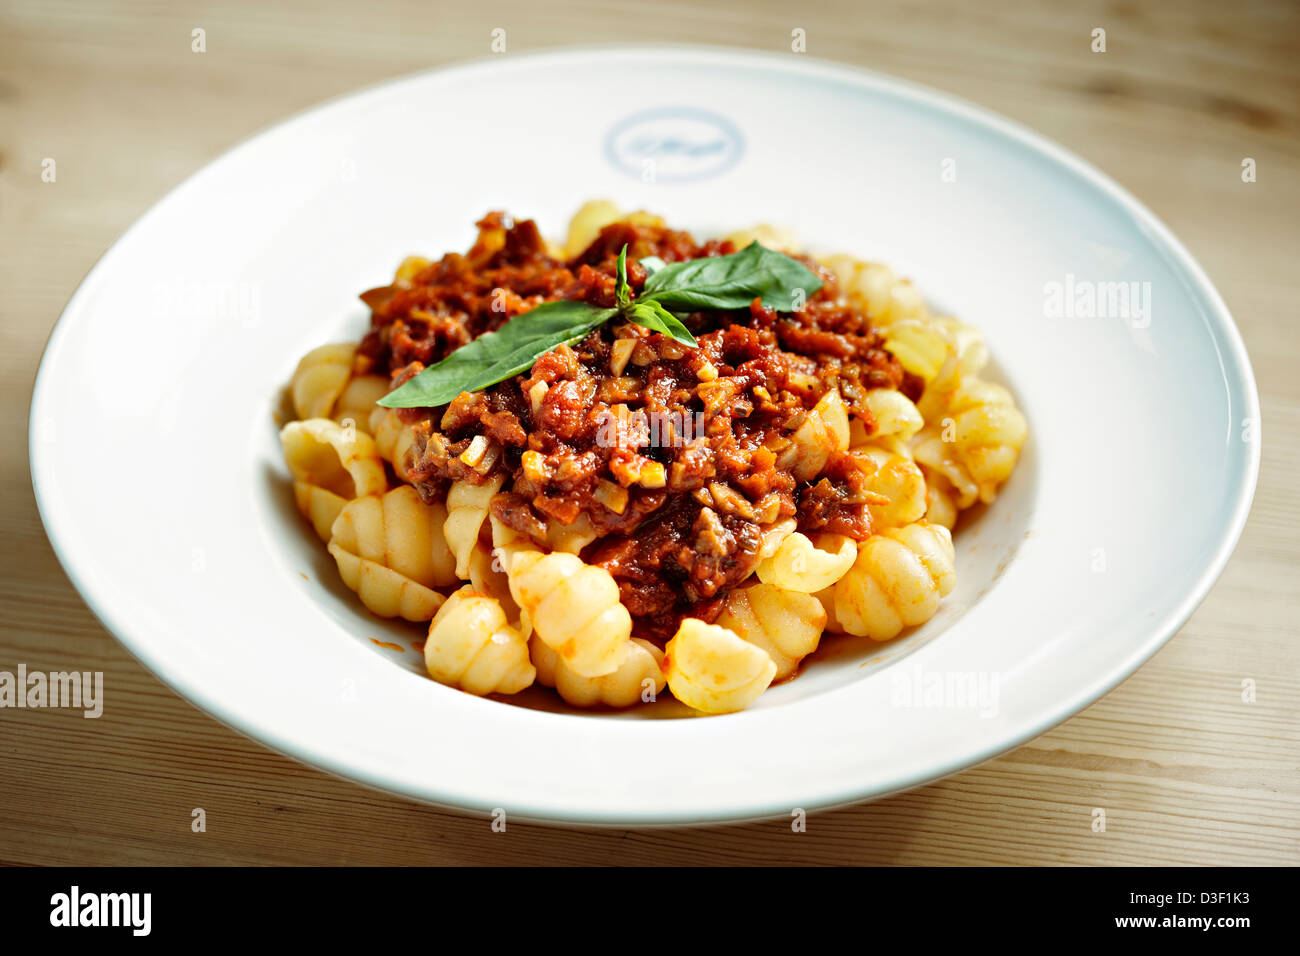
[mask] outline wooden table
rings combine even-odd
[[[1050,0],[973,4],[957,1],[808,4],[762,0],[622,6],[601,0],[548,3],[315,3],[77,2],[6,0],[0,4],[0,459],[5,491],[0,517],[0,668],[104,670],[113,700],[98,722],[67,711],[0,711],[0,863],[663,863],[1126,864],[1295,863],[1300,855],[1300,653],[1296,645],[1300,439],[1297,231],[1300,199],[1300,8],[1293,3],[1085,3],[1068,10]],[[944,89],[1011,116],[1093,161],[1148,204],[1185,241],[1225,295],[1250,349],[1263,400],[1263,471],[1251,521],[1227,572],[1187,626],[1146,666],[1102,701],[1032,743],[969,772],[891,799],[812,817],[806,834],[792,833],[788,822],[674,831],[581,831],[515,824],[499,835],[484,822],[372,792],[271,753],[198,712],[145,672],[93,619],[55,562],[34,506],[27,461],[26,421],[33,378],[48,332],[82,276],[116,237],[166,191],[225,148],[296,110],[364,84],[487,52],[493,27],[505,28],[509,50],[634,39],[788,49],[793,28],[806,30],[808,54],[850,62]],[[1258,182],[1242,183],[1242,158],[1257,160]],[[1092,29],[1107,30],[1107,52],[1090,51]],[[191,833],[191,810],[207,812],[207,833]],[[57,183],[41,182],[45,157],[57,159]],[[1243,677],[1257,682],[1257,702],[1239,699]],[[206,30],[206,54],[190,52],[194,28]],[[1106,809],[1107,831],[1093,833],[1092,808]]]

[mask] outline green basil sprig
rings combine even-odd
[[[383,407],[437,407],[447,404],[463,391],[478,391],[529,370],[539,357],[558,346],[574,344],[615,316],[663,334],[684,345],[696,348],[696,340],[675,313],[746,308],[757,297],[768,307],[791,312],[822,286],[815,273],[797,261],[754,242],[740,253],[665,264],[655,256],[640,260],[649,276],[638,299],[632,300],[626,270],[626,244],[618,256],[615,289],[616,307],[603,309],[583,302],[566,300],[549,301],[511,319],[495,331],[480,336],[378,400]]]
[[[794,311],[822,285],[812,271],[798,261],[753,242],[741,252],[725,256],[700,258],[666,265],[652,272],[644,285],[639,301],[654,300],[670,311],[688,313],[697,311],[747,308],[754,299],[760,297],[764,305],[779,311]]]
[[[698,344],[689,329],[658,300],[644,293],[636,302],[631,302],[626,270],[626,244],[618,256],[616,271],[616,297],[619,313],[634,323],[656,332],[662,333],[687,346],[695,348]]]

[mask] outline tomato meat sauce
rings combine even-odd
[[[795,312],[777,312],[756,300],[745,310],[698,312],[681,318],[700,346],[693,349],[661,334],[615,319],[578,341],[541,355],[529,372],[435,408],[399,410],[416,432],[406,476],[427,501],[442,501],[451,482],[505,479],[490,508],[498,520],[544,545],[555,532],[578,527],[591,540],[581,551],[582,560],[609,570],[641,635],[662,642],[672,635],[684,615],[714,621],[728,593],[755,570],[766,529],[793,517],[801,531],[844,534],[861,540],[871,535],[870,501],[854,458],[834,449],[817,479],[803,483],[794,477],[799,448],[791,438],[827,391],[838,388],[848,412],[870,435],[876,427],[864,400],[871,389],[897,389],[917,401],[923,385],[889,353],[868,315],[844,301],[834,275],[810,259],[798,257],[824,284]],[[627,222],[608,225],[582,254],[567,260],[545,242],[534,223],[493,212],[478,223],[478,239],[466,255],[451,253],[437,261],[407,260],[394,283],[362,294],[373,315],[358,352],[367,368],[400,384],[460,347],[544,302],[565,298],[607,308],[615,305],[616,259],[626,244],[628,280],[635,297],[648,277],[638,260],[653,256],[670,263],[737,252],[729,241],[698,242],[684,231]]]

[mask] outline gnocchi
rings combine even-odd
[[[293,488],[297,507],[301,514],[306,517],[319,537],[327,543],[331,537],[333,524],[347,503],[347,499],[330,490],[302,481],[294,481]]]
[[[895,437],[903,441],[910,439],[922,428],[924,423],[921,414],[913,402],[899,391],[892,389],[877,389],[868,392],[864,400],[864,404],[877,425],[871,435],[875,438]]]
[[[765,223],[733,232],[724,237],[738,249],[742,249],[757,241],[767,248],[783,252],[794,252],[798,250],[798,240],[794,233],[788,229]]]
[[[900,319],[927,315],[924,300],[909,280],[900,278],[887,266],[878,263],[862,262],[843,255],[834,255],[823,260],[825,265],[836,273],[848,298],[861,308],[877,324],[887,328]]]
[[[331,417],[345,427],[350,423],[357,428],[372,435],[371,424],[373,410],[377,407],[375,403],[389,391],[389,382],[385,377],[374,375],[362,375],[351,378],[334,402]]]

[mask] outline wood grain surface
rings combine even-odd
[[[1297,231],[1300,212],[1300,9],[1295,3],[996,2],[671,2],[629,5],[595,0],[549,3],[285,2],[95,2],[0,0],[0,458],[5,493],[0,513],[0,668],[103,670],[113,698],[98,722],[68,711],[0,710],[0,862],[16,864],[152,863],[245,864],[757,863],[906,864],[1294,864],[1300,857],[1300,652],[1296,645],[1300,439]],[[1263,402],[1263,470],[1250,524],[1224,576],[1188,624],[1154,659],[1096,705],[1027,745],[971,771],[885,801],[812,816],[806,833],[793,833],[788,821],[708,829],[587,831],[518,824],[494,834],[485,820],[433,809],[344,782],[271,752],[201,714],[150,676],[96,622],[59,569],[35,509],[28,467],[26,424],[33,379],[47,335],[80,279],[117,236],[165,192],[231,144],[305,106],[389,77],[486,54],[494,27],[505,28],[511,53],[558,45],[638,40],[707,43],[789,51],[791,29],[806,29],[808,54],[872,68],[949,91],[1019,120],[1094,162],[1149,205],[1190,247],[1233,309],[1254,363]],[[190,832],[193,807],[207,810],[207,833]],[[41,182],[43,158],[57,158],[57,183]],[[1241,182],[1242,158],[1257,160],[1257,183]],[[191,29],[206,30],[207,53],[191,53]],[[1090,32],[1107,30],[1107,52],[1090,52]],[[1257,701],[1241,702],[1242,679],[1256,680]],[[1106,809],[1107,832],[1092,831],[1093,808]]]

